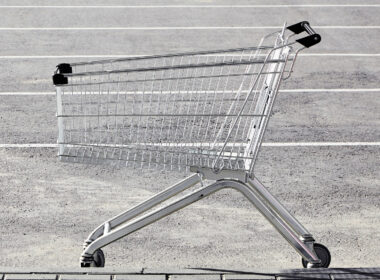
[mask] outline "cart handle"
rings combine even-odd
[[[296,24],[287,27],[287,29],[293,32],[294,34],[298,34],[304,32],[306,32],[310,35],[300,39],[295,40],[305,47],[309,48],[310,47],[320,42],[321,40],[321,36],[317,33],[314,30],[310,25],[308,21],[303,21]]]

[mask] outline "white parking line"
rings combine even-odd
[[[348,89],[341,88],[338,88],[334,89],[287,89],[279,90],[279,92],[311,92],[309,93],[316,92],[314,93],[323,92],[380,92],[380,88],[346,88]]]
[[[272,143],[263,143],[262,146],[273,147],[315,147],[334,146],[380,146],[380,142],[276,142]]]
[[[346,89],[338,88],[336,89],[287,89],[279,90],[279,92],[290,93],[326,93],[333,92],[337,93],[354,92],[362,93],[375,92],[380,92],[380,88],[348,88]],[[44,96],[55,95],[55,92],[51,91],[52,92],[0,92],[0,96]],[[73,94],[84,94],[80,92],[79,92],[74,92]],[[205,93],[209,93],[210,92],[204,91]],[[134,95],[134,92],[129,93]],[[215,92],[213,91],[209,91],[213,93]],[[72,94],[71,92],[69,93],[66,94]],[[172,91],[172,93],[176,93],[174,92]],[[156,93],[160,93],[162,92],[158,92]],[[115,94],[117,93],[116,91]]]
[[[140,56],[147,56],[152,54],[147,54],[125,55],[121,54],[117,55],[103,55],[98,55],[6,55],[0,56],[0,59],[59,59],[74,59],[81,58],[79,59],[88,58],[124,58]],[[310,57],[321,57],[325,56],[332,57],[380,57],[380,53],[302,53],[297,56]],[[241,56],[250,56],[249,54],[245,54]],[[211,54],[209,55],[203,55],[206,56],[216,56]],[[265,57],[265,54],[261,55]],[[229,56],[227,53],[226,56]],[[232,53],[230,56],[233,56]]]
[[[271,142],[267,143],[263,143],[262,146],[267,147],[329,147],[333,146],[337,147],[352,146],[380,146],[380,142]],[[59,144],[47,143],[37,143],[19,144],[8,143],[4,144],[0,144],[0,148],[57,148]]]
[[[346,57],[351,57],[349,56],[356,57],[371,57],[380,56],[380,54],[362,53],[306,53],[302,54],[302,53],[297,56],[319,56],[317,57],[324,56],[329,56]]]
[[[55,9],[60,8],[70,9],[74,8],[85,9],[105,9],[103,8],[112,9],[118,9],[122,8],[133,9],[145,9],[168,8],[286,8],[303,7],[308,8],[331,7],[380,7],[380,4],[290,4],[273,4],[271,5],[90,5],[86,6],[76,5],[72,6],[66,5],[56,5],[58,6],[50,5],[38,5],[34,6],[28,5],[20,5],[0,6],[0,8],[34,8],[38,9],[43,8],[51,8]]]
[[[57,148],[58,146],[58,144],[45,143],[41,143],[25,144],[10,144],[6,143],[8,144],[0,144],[0,148]]]
[[[179,27],[173,26],[169,26],[157,27],[154,26],[150,27],[1,27],[0,31],[69,31],[71,30],[76,31],[103,30],[107,31],[130,30],[146,30],[150,31],[155,30],[240,30],[267,29],[274,29],[278,30],[282,28],[281,26],[197,26],[185,26]],[[380,26],[351,26],[313,26],[313,28],[318,29],[379,29]]]

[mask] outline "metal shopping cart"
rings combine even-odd
[[[290,77],[298,52],[320,42],[321,38],[306,21],[280,29],[262,38],[258,46],[244,48],[150,56],[143,56],[58,65],[52,80],[56,86],[57,104],[59,158],[75,162],[121,164],[129,167],[149,169],[175,169],[194,172],[190,176],[131,209],[103,223],[91,233],[85,242],[80,261],[82,266],[104,266],[105,260],[101,248],[115,241],[224,188],[231,188],[239,191],[256,207],[301,256],[304,267],[328,267],[331,258],[328,249],[321,244],[317,244],[312,236],[257,179],[253,172],[255,162],[281,81]],[[152,208],[204,180],[214,181],[171,203],[156,210]],[[303,32],[309,33],[304,38],[296,35]]]

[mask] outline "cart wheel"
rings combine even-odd
[[[104,267],[105,265],[105,257],[103,251],[101,249],[97,249],[99,250],[95,251],[94,256],[93,254],[94,261],[93,263],[92,261],[93,267]]]
[[[331,260],[331,255],[328,249],[323,245],[318,243],[314,243],[314,250],[318,257],[321,261],[320,267],[324,268],[328,268],[330,264]],[[302,264],[304,268],[307,268],[308,263],[310,262],[306,261],[308,260],[302,259]]]
[[[93,255],[93,261],[89,262],[81,262],[81,267],[104,267],[105,265],[105,257],[103,251],[100,249],[97,249]]]

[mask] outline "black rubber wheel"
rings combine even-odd
[[[91,263],[90,267],[104,267],[105,265],[105,257],[103,251],[100,249],[99,249],[94,252],[93,257],[94,261],[92,262]]]
[[[328,268],[330,264],[331,260],[331,255],[328,249],[323,245],[318,243],[314,243],[314,250],[318,257],[321,261],[321,263],[320,267],[324,268]],[[306,261],[308,260],[302,259],[302,264],[304,268],[307,268],[308,263],[310,262]]]
[[[100,249],[99,249],[95,251],[93,255],[93,260],[90,262],[81,262],[81,267],[104,267],[105,265],[105,257],[103,251]]]
[[[104,267],[105,265],[105,257],[103,251],[100,249],[99,249],[95,251],[93,255],[93,260],[90,262],[81,262],[81,267]]]

